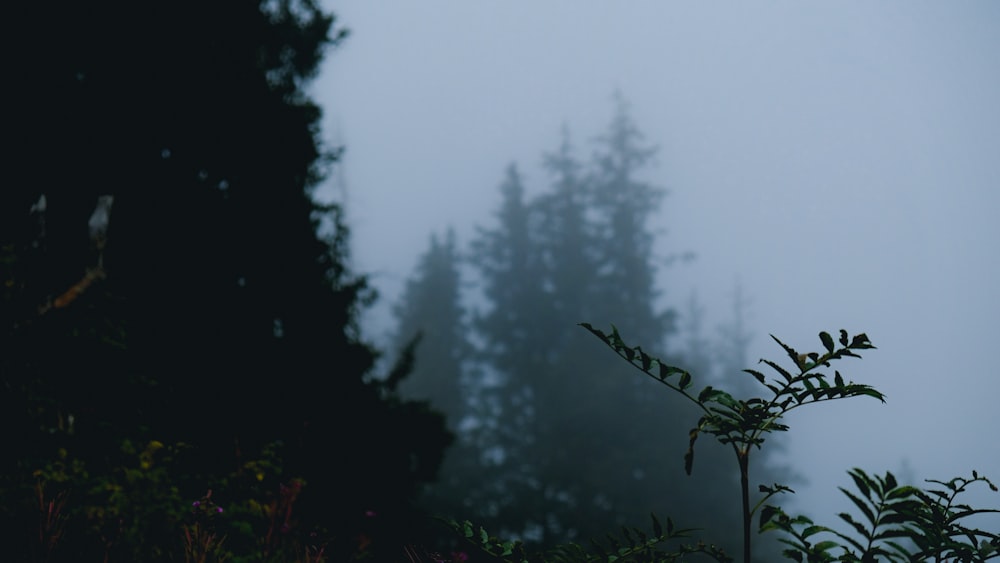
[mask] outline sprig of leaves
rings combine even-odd
[[[1000,557],[1000,534],[968,527],[962,522],[972,516],[986,514],[1000,514],[1000,509],[976,509],[967,504],[957,502],[957,497],[975,483],[983,483],[994,492],[998,491],[997,486],[984,476],[972,470],[972,478],[954,478],[948,481],[926,480],[943,488],[916,490],[914,494],[921,501],[902,515],[914,523],[915,531],[909,536],[917,547],[915,558],[953,559],[960,561],[985,561]]]
[[[844,512],[837,515],[852,528],[850,535],[815,523],[805,516],[790,516],[775,506],[765,506],[761,512],[759,531],[779,530],[790,536],[779,540],[790,548],[781,553],[793,561],[862,563],[878,561],[900,562],[941,561],[983,562],[1000,557],[1000,535],[966,526],[961,522],[973,515],[1000,512],[992,509],[976,509],[956,501],[956,497],[974,483],[982,482],[996,492],[996,485],[974,471],[971,479],[957,478],[947,481],[927,480],[945,489],[924,489],[900,484],[890,471],[883,477],[869,475],[856,467],[849,472],[857,492],[840,488],[860,512],[860,516]]]
[[[503,541],[491,535],[482,527],[467,521],[443,520],[445,524],[483,551],[507,563],[605,563],[631,561],[656,562],[668,563],[681,560],[688,555],[701,554],[713,559],[718,563],[730,563],[734,560],[717,546],[702,542],[690,543],[680,543],[667,550],[662,547],[667,542],[689,538],[694,529],[677,528],[669,518],[662,524],[655,514],[651,514],[651,533],[632,527],[622,527],[618,535],[608,534],[601,540],[591,539],[589,549],[577,543],[567,543],[539,554],[529,555],[521,542]]]
[[[483,526],[478,526],[467,520],[460,522],[449,519],[441,519],[442,522],[453,530],[461,537],[473,544],[486,553],[508,563],[529,563],[529,558],[522,541],[504,541],[488,533]]]
[[[848,357],[861,358],[857,351],[875,348],[864,332],[849,338],[846,331],[840,330],[839,349],[829,333],[823,332],[818,334],[826,352],[811,352],[802,354],[772,335],[773,339],[778,343],[793,361],[795,368],[790,370],[771,360],[760,359],[778,374],[769,381],[761,371],[750,369],[744,370],[770,391],[770,398],[755,397],[744,400],[735,398],[728,393],[708,385],[695,394],[691,390],[694,382],[691,374],[685,370],[665,363],[636,346],[626,344],[614,325],[609,335],[585,322],[581,326],[593,334],[634,367],[698,405],[704,413],[689,434],[689,447],[685,455],[685,470],[690,474],[693,466],[695,442],[702,432],[715,436],[720,443],[733,445],[740,452],[745,452],[752,446],[761,447],[765,439],[764,434],[789,429],[779,421],[790,411],[806,404],[867,395],[885,402],[884,395],[871,386],[845,381],[839,371],[835,371],[832,378],[819,368],[829,368],[832,361]]]

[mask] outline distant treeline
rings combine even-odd
[[[695,416],[690,406],[629,373],[612,353],[597,347],[578,323],[618,327],[622,334],[637,337],[676,364],[703,375],[723,374],[739,388],[749,339],[743,328],[744,301],[737,290],[733,318],[714,339],[702,334],[703,313],[693,295],[684,314],[656,308],[663,288],[657,285],[657,270],[665,261],[657,258],[649,219],[662,211],[665,190],[641,180],[653,154],[619,94],[612,120],[588,161],[579,161],[566,128],[559,146],[543,160],[550,182],[530,199],[516,164],[509,164],[500,186],[500,201],[489,224],[478,227],[474,238],[462,246],[451,231],[433,234],[396,307],[395,347],[412,365],[412,373],[398,384],[403,396],[423,400],[445,413],[458,441],[447,453],[440,481],[427,490],[423,502],[443,514],[467,515],[490,530],[545,546],[597,537],[619,525],[644,526],[651,512],[683,518],[685,525],[704,527],[706,538],[730,538],[738,546],[740,506],[733,504],[739,486],[729,469],[729,453],[716,444],[706,444],[695,476],[684,475],[682,457]],[[771,482],[778,470],[756,465],[754,480]]]

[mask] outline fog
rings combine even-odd
[[[324,139],[347,150],[321,194],[345,203],[356,270],[368,274],[382,297],[366,315],[365,330],[377,342],[392,328],[389,310],[432,234],[453,226],[461,243],[494,212],[505,165],[515,160],[531,190],[546,186],[540,156],[557,147],[561,126],[568,125],[581,158],[612,117],[614,91],[621,91],[647,141],[659,147],[656,164],[644,178],[669,190],[655,225],[661,232],[659,258],[691,250],[698,258],[659,270],[665,305],[681,309],[694,290],[707,309],[709,328],[726,320],[737,281],[750,299],[751,358],[783,358],[770,333],[800,349],[819,350],[818,331],[866,332],[878,349],[838,366],[846,378],[873,385],[887,395],[887,404],[864,398],[815,406],[790,414],[787,461],[810,480],[797,488],[796,506],[830,524],[847,505],[835,487],[850,485],[846,470],[910,472],[915,479],[967,476],[974,469],[1000,480],[999,379],[992,356],[1000,341],[998,189],[1000,180],[1000,4],[994,2],[705,2],[483,1],[479,2],[329,1],[325,4],[352,33],[328,58],[311,91],[324,108]],[[1000,495],[992,494],[982,502],[998,508]]]

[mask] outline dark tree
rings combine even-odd
[[[480,227],[470,246],[470,260],[477,270],[486,307],[477,313],[474,327],[480,341],[480,383],[477,389],[480,419],[485,431],[477,433],[476,443],[485,478],[472,489],[476,515],[499,530],[517,534],[522,533],[532,506],[537,506],[540,496],[532,450],[536,420],[534,377],[545,369],[551,352],[546,348],[546,336],[551,330],[551,303],[544,289],[544,269],[537,243],[537,215],[530,207],[520,173],[515,165],[510,164],[500,187],[501,200],[491,227]],[[543,512],[535,512],[535,519],[543,517]]]
[[[454,431],[468,411],[463,391],[463,376],[471,358],[471,344],[468,339],[468,324],[462,301],[462,284],[459,258],[454,232],[450,229],[442,242],[437,235],[432,235],[428,250],[421,256],[414,275],[407,283],[402,296],[394,309],[397,322],[397,330],[392,348],[396,350],[412,350],[412,368],[398,388],[402,396],[428,402],[447,417],[449,428]]]
[[[645,145],[644,136],[632,118],[627,103],[620,94],[616,94],[614,115],[605,134],[599,137],[592,170],[589,178],[599,231],[599,275],[600,293],[605,297],[602,308],[596,312],[595,322],[606,323],[615,322],[621,330],[649,335],[651,344],[660,345],[673,329],[670,311],[657,311],[656,304],[660,291],[656,284],[657,265],[653,245],[655,236],[648,226],[653,213],[658,212],[665,193],[663,189],[642,181],[641,176],[656,152],[656,148]]]
[[[588,167],[577,161],[567,132],[558,147],[543,159],[550,181],[545,191],[529,201],[516,169],[509,169],[494,227],[482,229],[470,253],[481,277],[487,306],[475,328],[484,349],[483,371],[496,374],[499,384],[491,391],[498,409],[491,411],[494,440],[481,442],[482,452],[501,452],[479,492],[476,516],[490,527],[545,545],[598,537],[618,525],[645,526],[650,510],[725,534],[729,523],[735,534],[739,506],[704,505],[704,498],[691,492],[703,488],[719,491],[711,499],[734,498],[728,473],[722,476],[713,462],[727,452],[704,447],[698,475],[689,478],[683,471],[682,456],[695,412],[687,405],[628,373],[614,355],[589,345],[590,336],[576,324],[588,322],[618,325],[625,335],[636,334],[664,350],[671,343],[673,363],[684,365],[683,348],[673,326],[674,312],[658,308],[657,266],[649,220],[662,202],[663,190],[640,180],[653,155],[619,96],[615,114]],[[712,354],[705,342],[696,367],[711,369]]]
[[[358,334],[358,314],[374,296],[364,278],[349,269],[348,233],[339,207],[318,205],[311,195],[339,151],[324,147],[318,136],[320,110],[304,91],[325,50],[347,36],[313,0],[180,2],[20,2],[9,6],[4,18],[9,58],[5,183],[0,204],[2,403],[4,441],[2,503],[7,532],[26,521],[16,495],[33,481],[32,472],[62,451],[86,466],[90,476],[112,474],[127,462],[118,452],[123,440],[189,444],[174,466],[181,497],[197,498],[214,485],[217,497],[240,494],[233,478],[277,443],[284,471],[266,475],[266,484],[300,475],[308,484],[297,507],[302,518],[348,539],[370,510],[386,521],[402,517],[418,483],[432,479],[447,437],[440,417],[398,399],[370,375],[378,353]],[[332,225],[330,236],[317,236],[319,222]]]

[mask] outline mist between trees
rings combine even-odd
[[[624,96],[617,94],[609,125],[590,147],[592,154],[583,161],[566,126],[560,144],[543,157],[548,183],[540,189],[528,190],[516,164],[509,164],[499,184],[498,201],[490,222],[478,227],[472,241],[459,241],[452,230],[433,234],[394,310],[397,323],[392,347],[413,370],[403,379],[394,382],[403,397],[424,400],[444,413],[457,442],[447,451],[438,482],[426,487],[422,501],[441,514],[465,514],[493,532],[546,546],[598,537],[619,525],[644,526],[651,512],[682,516],[686,525],[704,528],[704,538],[734,549],[739,541],[738,479],[731,470],[728,450],[707,443],[694,476],[685,475],[682,455],[696,414],[690,405],[631,375],[615,355],[596,347],[576,323],[615,324],[624,335],[635,335],[685,369],[745,390],[748,336],[743,328],[746,301],[739,286],[734,288],[731,321],[709,334],[702,325],[704,313],[696,295],[685,296],[683,310],[657,308],[663,288],[656,286],[657,269],[670,266],[652,254],[656,237],[647,224],[669,201],[663,188],[641,181],[655,152],[632,119]],[[771,465],[766,457],[753,467],[755,482],[795,481],[788,469]]]

